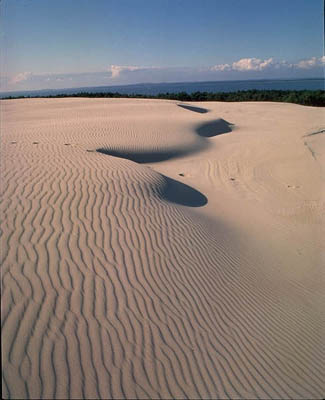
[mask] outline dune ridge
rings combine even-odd
[[[317,188],[311,191],[321,179],[318,163],[304,144],[303,134],[314,124],[322,122],[320,110],[290,105],[209,103],[205,112],[178,107],[177,102],[151,100],[95,99],[55,99],[2,101],[2,139],[1,196],[2,332],[3,393],[6,398],[321,398],[324,394],[324,312],[323,277],[319,262],[322,245],[312,238],[322,231],[322,225],[315,218],[321,211],[321,194]],[[96,151],[101,148],[150,153],[154,147],[165,154],[176,148],[182,153],[147,165]],[[309,167],[298,179],[285,161],[286,152],[290,162]],[[307,216],[302,225],[300,208],[313,202],[314,218]],[[290,118],[298,114],[301,120],[298,133]],[[275,112],[277,117],[276,125],[265,129]],[[183,152],[187,147],[199,145],[199,151]],[[291,190],[284,178],[302,188]],[[283,144],[282,150],[273,151],[277,143]],[[199,128],[205,127],[204,135],[200,137]]]

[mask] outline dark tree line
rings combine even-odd
[[[250,90],[245,91],[229,92],[218,92],[214,93],[210,92],[200,92],[200,91],[192,93],[181,92],[177,93],[161,93],[157,95],[127,94],[123,94],[116,92],[100,92],[96,93],[86,92],[82,92],[71,94],[62,94],[42,96],[9,96],[2,99],[35,98],[54,98],[75,97],[98,98],[134,98],[157,99],[164,99],[182,101],[220,101],[225,102],[266,101],[292,103],[311,106],[325,107],[325,91],[321,90]]]

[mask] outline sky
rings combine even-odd
[[[4,91],[115,85],[154,82],[169,82],[320,77],[324,77],[323,0],[0,0],[0,45],[1,49],[0,68],[1,73],[0,90]]]

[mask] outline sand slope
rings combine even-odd
[[[286,104],[260,103],[209,103],[181,104],[171,101],[124,99],[32,99],[1,101],[2,138],[1,173],[2,342],[3,394],[8,398],[323,398],[325,391],[323,366],[324,356],[324,277],[323,266],[324,208],[324,117],[321,109]]]

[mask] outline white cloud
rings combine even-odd
[[[144,67],[134,66],[125,66],[111,65],[109,68],[109,70],[112,74],[111,78],[114,79],[119,77],[122,72],[127,71],[134,71],[144,69]]]
[[[230,64],[218,64],[210,68],[211,71],[261,71],[273,65],[275,65],[273,58],[268,58],[270,59],[263,60],[256,58],[244,58]]]
[[[305,69],[310,69],[315,67],[324,65],[325,63],[325,56],[323,56],[319,58],[313,57],[309,59],[305,59],[300,61],[296,64],[294,65],[298,68]]]
[[[155,66],[126,66],[114,65],[110,65],[108,69],[109,72],[111,72],[111,79],[115,79],[121,77],[119,76],[126,72],[143,71],[147,71],[162,70],[163,68]],[[168,69],[168,68],[164,68],[166,69]]]
[[[295,65],[299,68],[308,69],[313,67],[317,65],[317,61],[318,61],[316,57],[312,57],[311,59],[303,60],[302,60]]]
[[[270,78],[275,77],[303,77],[318,76],[322,73],[322,69],[325,65],[325,56],[321,57],[318,56],[290,62],[285,60],[276,60],[272,58],[261,59],[257,58],[242,58],[233,62],[204,67],[170,67],[123,65],[111,65],[101,71],[70,73],[47,73],[45,72],[37,74],[30,72],[21,72],[13,76],[0,76],[0,91],[23,89],[28,90],[51,88],[58,88],[96,86],[119,85],[124,84],[168,82],[198,81],[224,79],[233,79],[260,78],[266,76]]]
[[[256,58],[243,58],[230,64],[218,64],[214,66],[210,67],[210,71],[238,71],[242,72],[249,71],[262,71],[268,68],[281,69],[287,69],[291,68],[300,69],[306,69],[304,70],[320,67],[325,64],[325,56],[319,58],[313,57],[309,59],[305,59],[298,62],[294,64],[284,60],[275,61],[272,57],[264,60]]]
[[[18,74],[11,79],[10,83],[15,84],[19,83],[20,82],[24,81],[31,77],[33,75],[32,72],[23,72]]]
[[[266,59],[268,60],[263,60],[256,58],[243,58],[238,61],[233,63],[232,65],[232,69],[234,70],[241,71],[261,71],[268,67],[273,63],[273,59],[272,58]]]
[[[290,68],[294,67],[294,64],[290,63],[289,62],[285,60],[280,60],[282,61],[277,61],[273,63],[273,65],[276,69],[285,68]]]
[[[230,68],[232,68],[230,64],[219,64],[217,65],[216,65],[210,68],[211,71],[228,71],[232,69]]]

